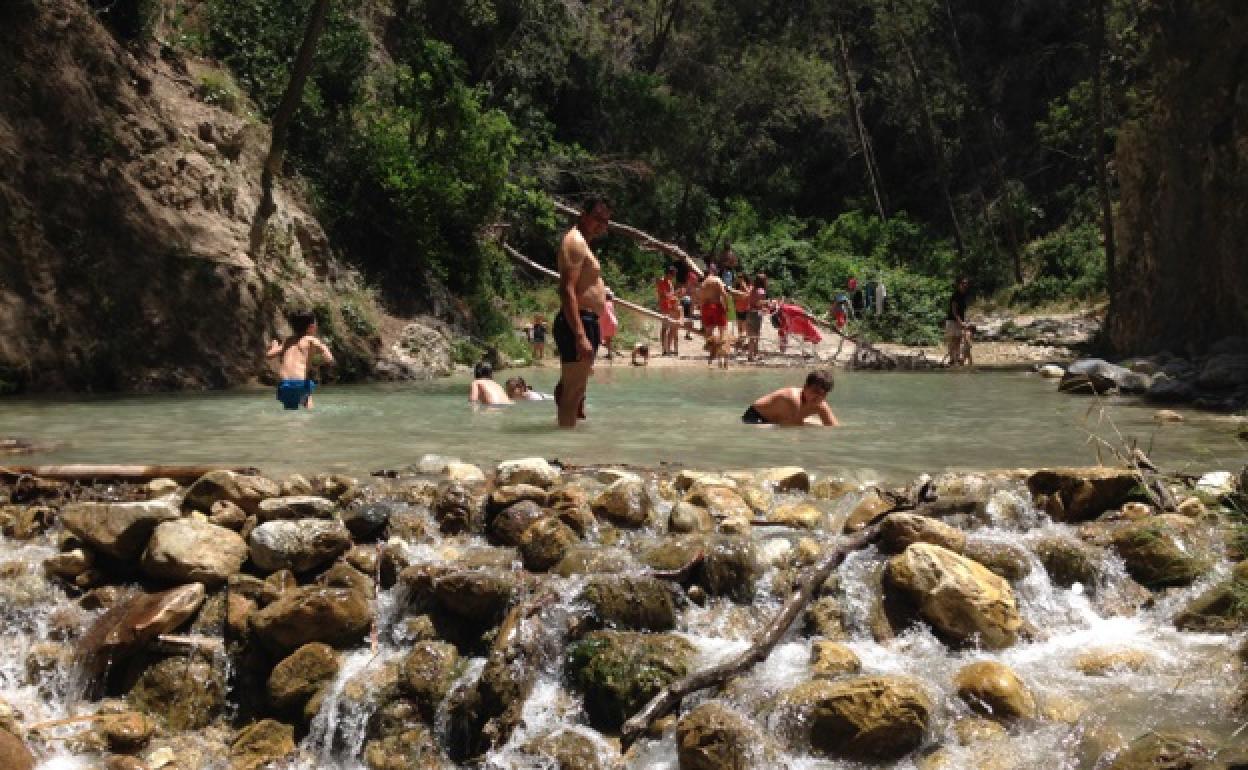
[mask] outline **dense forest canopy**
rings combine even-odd
[[[1112,159],[1103,165],[1103,194],[1098,196],[1098,147],[1110,157],[1117,130],[1147,98],[1145,71],[1151,0],[815,0],[775,2],[732,0],[465,0],[334,0],[292,136],[288,165],[311,182],[337,248],[386,286],[386,298],[399,310],[416,307],[432,285],[444,286],[467,300],[478,320],[495,315],[489,297],[514,290],[510,269],[484,233],[503,223],[509,240],[538,259],[550,259],[556,222],[549,199],[599,193],[614,199],[618,217],[703,255],[730,241],[748,268],[768,271],[779,290],[813,304],[826,302],[850,275],[885,277],[907,319],[893,333],[920,337],[933,331],[938,297],[955,273],[969,273],[982,293],[1005,291],[1017,302],[1095,296],[1106,289],[1105,213],[1116,197]],[[312,0],[179,0],[164,18],[168,48],[185,47],[219,60],[233,78],[203,85],[209,99],[234,99],[241,88],[262,116],[272,115],[286,82]],[[611,240],[604,245],[616,284],[645,286],[661,258]]]

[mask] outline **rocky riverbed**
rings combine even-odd
[[[560,467],[532,457],[487,469],[429,456],[408,470],[366,480],[329,475],[275,479],[216,470],[185,487],[164,478],[142,485],[82,485],[11,476],[1,489],[0,593],[5,657],[0,666],[0,768],[95,770],[503,768],[922,768],[1239,768],[1248,763],[1242,633],[1248,626],[1248,582],[1239,473],[1165,479],[1112,468],[1020,470],[923,478],[900,490],[812,476],[799,467],[715,473]],[[851,533],[869,535],[867,546],[848,555],[762,662],[689,697],[627,747],[619,738],[622,725],[666,685],[746,651],[809,573]]]

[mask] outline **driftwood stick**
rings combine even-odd
[[[162,634],[151,644],[152,648],[164,652],[176,654],[184,654],[200,652],[210,655],[224,650],[224,640],[220,638],[195,635],[167,634]]]
[[[766,629],[747,650],[729,661],[692,674],[662,689],[636,714],[623,725],[620,735],[622,747],[626,749],[639,737],[646,732],[653,722],[671,712],[684,697],[700,690],[720,686],[727,680],[766,659],[814,597],[816,592],[850,553],[863,548],[875,541],[878,536],[878,528],[873,526],[843,540],[840,545],[820,562],[808,570],[797,591],[784,604]]]
[[[0,467],[0,477],[14,477],[31,476],[64,481],[119,481],[138,482],[161,478],[168,478],[180,482],[192,482],[210,471],[227,470],[247,474],[259,473],[257,469],[250,467],[201,465],[123,465],[101,464],[69,464],[65,465],[11,466]]]

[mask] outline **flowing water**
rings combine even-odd
[[[464,383],[326,389],[315,412],[287,415],[260,393],[5,402],[5,432],[56,445],[38,461],[179,462],[223,461],[260,465],[272,473],[402,466],[430,450],[481,463],[536,453],[588,462],[678,463],[712,468],[798,464],[826,471],[896,475],[950,468],[1084,463],[1096,460],[1080,424],[1090,401],[1052,394],[1052,385],[1024,375],[845,375],[832,400],[846,427],[833,432],[748,429],[735,420],[744,402],[794,375],[774,372],[699,375],[625,371],[599,373],[593,392],[590,428],[570,434],[553,430],[548,404],[525,404],[502,410],[472,412],[464,402]],[[953,768],[1101,770],[1113,753],[1096,749],[1095,735],[1135,736],[1172,727],[1201,727],[1226,746],[1243,746],[1243,733],[1229,706],[1239,679],[1235,636],[1178,632],[1170,619],[1186,601],[1228,573],[1225,561],[1196,586],[1169,592],[1139,611],[1120,615],[1107,601],[1125,574],[1111,558],[1100,586],[1056,587],[1032,556],[1029,575],[1014,583],[1023,616],[1040,630],[1035,638],[1001,651],[952,651],[921,627],[888,641],[875,641],[869,621],[881,556],[874,548],[852,555],[838,570],[851,649],[860,657],[864,674],[902,674],[919,678],[936,708],[926,745],[943,747]],[[26,725],[90,713],[98,706],[75,697],[67,660],[57,658],[59,628],[83,610],[41,574],[41,564],[56,548],[0,539],[0,712],[7,703]],[[407,600],[401,584],[377,597],[378,644],[345,653],[340,671],[286,770],[360,770],[381,672],[401,659],[408,645],[402,626]],[[539,618],[543,655],[536,684],[524,704],[522,724],[506,743],[483,759],[490,770],[536,770],[554,765],[523,750],[531,739],[561,728],[582,732],[608,764],[618,751],[587,726],[579,696],[565,684],[561,653],[568,618],[584,610],[577,600],[583,580],[551,578],[560,600]],[[740,653],[784,599],[772,587],[779,568],[795,551],[798,533],[756,526],[753,534],[763,561],[774,565],[758,578],[758,598],[746,607],[718,598],[680,611],[678,630],[697,648],[699,668]],[[954,733],[954,721],[971,713],[954,692],[953,674],[974,660],[999,660],[1016,670],[1053,718],[1020,723],[999,737],[962,746]],[[720,694],[694,696],[682,706],[686,710],[712,697],[723,700],[781,739],[795,729],[768,707],[779,692],[811,678],[811,640],[794,630],[765,661]],[[1118,431],[1154,438],[1153,455],[1164,463],[1211,458],[1203,467],[1234,467],[1235,445],[1200,419],[1155,430],[1148,409],[1113,402],[1106,406]],[[980,541],[1022,545],[1039,536],[1075,537],[1074,529],[1048,520],[1017,482],[1004,482],[987,508],[992,520],[970,534]],[[1141,670],[1088,676],[1071,665],[1077,654],[1092,650],[1135,650],[1148,658]],[[461,535],[457,539],[402,543],[412,564],[453,562],[485,540]],[[631,770],[678,770],[672,729],[662,739],[644,738],[622,764]],[[790,745],[773,765],[798,770],[857,770],[865,765],[817,757]],[[57,750],[57,740],[39,770],[87,770],[97,764]],[[623,532],[613,547],[635,552],[657,532]],[[857,498],[826,505],[826,528],[834,531]],[[457,688],[472,685],[485,659],[471,658],[460,674]],[[445,701],[431,729],[445,739],[450,719]],[[884,766],[902,770],[918,768],[914,756]],[[221,757],[203,759],[202,768],[225,768]],[[77,729],[72,725],[50,731],[58,739]],[[552,373],[531,377],[546,388]],[[1108,438],[1114,429],[1103,420],[1099,429]]]
[[[799,465],[816,471],[900,479],[942,470],[1089,464],[1098,461],[1096,434],[1117,447],[1132,436],[1160,463],[1198,463],[1228,467],[1244,452],[1226,426],[1193,413],[1185,423],[1157,426],[1151,408],[1115,399],[1094,399],[1057,394],[1054,383],[1023,372],[931,373],[842,373],[830,401],[843,426],[837,431],[787,430],[743,425],[738,418],[752,400],[777,387],[801,383],[802,370],[717,371],[599,366],[590,387],[589,421],[573,433],[555,429],[551,402],[526,402],[509,407],[473,409],[466,400],[467,382],[453,379],[406,386],[329,386],[319,391],[313,411],[285,412],[267,391],[60,399],[8,399],[0,403],[0,435],[16,436],[48,447],[30,458],[30,462],[215,463],[254,465],[269,473],[341,471],[356,474],[411,464],[427,452],[484,464],[525,456],[555,457],[578,464],[611,463],[657,466],[661,463],[715,469]],[[525,376],[538,391],[553,391],[557,369],[527,369]]]

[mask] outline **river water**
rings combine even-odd
[[[502,408],[473,409],[466,400],[467,382],[461,378],[411,385],[328,386],[319,391],[313,411],[285,412],[267,390],[118,397],[7,399],[0,403],[0,434],[20,437],[48,447],[29,458],[29,462],[218,463],[253,465],[273,474],[339,471],[361,475],[376,469],[404,467],[429,452],[487,465],[503,459],[536,455],[578,464],[615,463],[651,466],[672,463],[698,469],[800,465],[817,472],[896,479],[942,470],[1092,464],[1098,461],[1096,434],[1116,447],[1133,437],[1157,461],[1173,471],[1193,464],[1228,468],[1243,453],[1231,430],[1209,417],[1189,413],[1187,422],[1158,426],[1149,407],[1120,400],[1074,397],[1057,393],[1054,383],[1025,372],[930,373],[840,373],[830,401],[843,426],[835,431],[764,428],[743,425],[738,418],[752,400],[774,388],[802,382],[802,370],[766,370],[638,369],[600,365],[590,386],[589,421],[573,433],[556,429],[552,402],[529,402]],[[559,372],[552,368],[525,370],[526,379],[539,391],[552,391]]]

